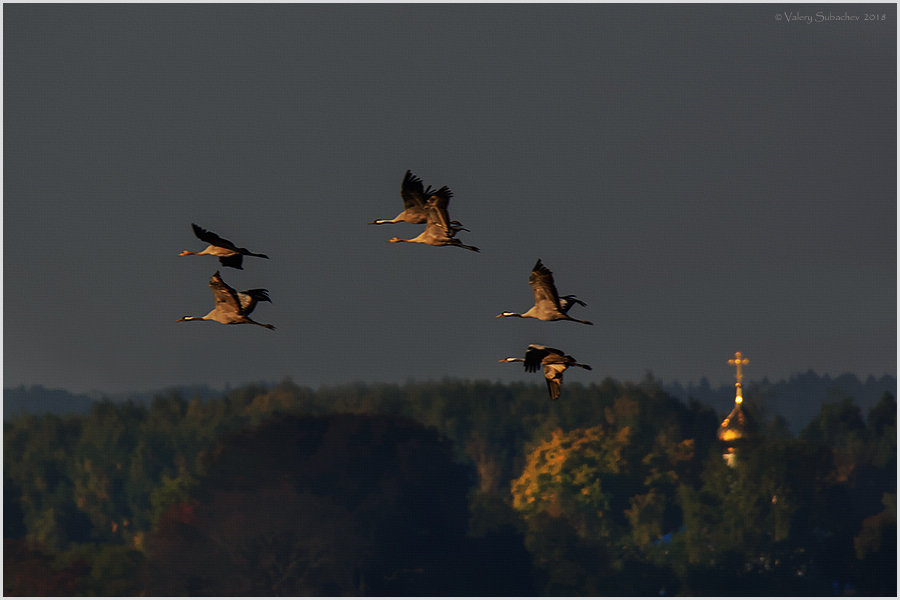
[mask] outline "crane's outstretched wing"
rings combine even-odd
[[[209,244],[220,247],[229,249],[238,252],[246,249],[241,249],[237,247],[230,241],[225,239],[210,231],[204,229],[195,224],[192,223],[192,227],[195,234],[199,239]]]
[[[428,201],[428,227],[436,227],[443,236],[450,237],[455,237],[456,230],[451,228],[448,210],[449,201],[452,197],[452,193],[448,187],[445,186],[433,192]]]
[[[220,263],[224,266],[231,267],[237,269],[243,270],[242,264],[243,254],[238,253],[230,256],[222,256],[218,257]]]
[[[234,312],[236,314],[243,314],[240,302],[236,291],[224,282],[221,277],[219,272],[217,271],[210,280],[209,284],[213,292],[216,304],[216,308],[220,308]]]
[[[535,306],[539,307],[543,304],[550,304],[553,309],[559,310],[560,302],[554,281],[552,272],[538,259],[529,277],[529,283],[534,293],[535,301]]]
[[[561,387],[563,380],[563,373],[568,367],[564,364],[553,363],[544,365],[544,374],[547,384],[549,393],[553,401],[559,398],[561,391]]]
[[[537,344],[529,345],[525,355],[525,370],[528,372],[536,372],[543,362],[554,355],[560,356],[564,355],[560,350],[553,348]]]
[[[430,186],[427,191],[423,187],[422,180],[417,177],[407,170],[404,177],[401,187],[401,195],[406,209],[415,208],[424,210],[430,191]]]
[[[243,247],[238,247],[231,241],[223,238],[212,232],[204,229],[195,224],[191,224],[196,236],[203,241],[211,245],[233,251],[240,254],[233,256],[219,256],[220,263],[225,266],[241,269],[242,259],[241,255],[246,255],[264,258],[270,258],[266,255],[261,253],[254,253]]]

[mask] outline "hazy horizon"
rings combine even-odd
[[[525,374],[520,378],[512,378],[508,380],[482,378],[478,379],[450,376],[425,379],[410,378],[402,381],[367,381],[357,380],[332,383],[324,382],[317,385],[311,385],[298,382],[287,376],[277,380],[256,379],[238,382],[224,382],[220,384],[210,384],[193,382],[179,383],[156,388],[112,390],[94,389],[76,390],[69,388],[49,387],[39,382],[10,385],[4,384],[4,389],[26,389],[41,388],[47,391],[61,391],[76,395],[90,396],[95,399],[106,397],[122,397],[131,394],[142,395],[180,389],[204,388],[216,393],[222,393],[252,385],[276,386],[285,381],[317,391],[323,388],[336,388],[346,385],[394,385],[439,384],[445,380],[461,382],[500,384],[519,382],[544,387],[544,381],[540,374]],[[680,387],[687,390],[703,388],[705,383],[711,391],[727,390],[728,395],[721,398],[724,403],[732,400],[734,379],[718,382],[704,376],[692,381],[666,380],[656,377],[651,370],[642,377],[635,379],[618,378],[611,374],[604,376],[623,384],[641,384],[648,374],[664,387]],[[887,378],[896,380],[896,376],[888,373],[880,375],[870,374],[862,377],[857,374],[848,372],[838,373],[819,373],[812,370],[793,372],[786,377],[774,379],[766,377],[754,378],[744,377],[744,389],[750,389],[759,384],[768,383],[773,384],[786,383],[811,373],[818,377],[829,379],[833,381],[848,376],[855,377],[860,384]],[[585,385],[598,384],[602,381],[592,378],[587,381],[575,381],[574,377],[567,377],[566,386],[571,382]]]

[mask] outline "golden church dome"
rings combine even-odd
[[[734,408],[722,422],[718,430],[718,439],[723,442],[730,442],[744,438],[751,433],[752,425],[745,411],[743,409],[742,402],[736,400]]]

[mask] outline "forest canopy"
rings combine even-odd
[[[343,385],[312,390],[286,380],[276,385],[248,385],[211,397],[158,394],[149,403],[97,401],[86,415],[21,415],[4,423],[4,593],[11,595],[226,595],[225,584],[237,595],[831,595],[834,591],[893,596],[896,592],[896,402],[890,391],[865,412],[850,398],[822,398],[818,415],[796,434],[764,405],[747,396],[746,409],[760,425],[756,440],[740,449],[733,468],[726,465],[716,435],[722,415],[697,400],[680,401],[649,380],[636,385],[607,379],[596,385],[567,384],[559,401],[550,402],[542,386],[449,380],[429,383]]]

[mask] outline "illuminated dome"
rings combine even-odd
[[[723,442],[729,443],[738,440],[744,439],[753,433],[754,426],[751,420],[743,409],[742,403],[737,396],[734,408],[722,422],[718,430],[718,439]]]

